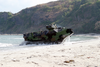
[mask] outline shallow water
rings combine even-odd
[[[0,35],[0,51],[3,50],[15,50],[25,48],[29,48],[34,46],[32,45],[24,46],[26,45],[22,46],[19,46],[19,43],[20,45],[23,41],[24,43],[23,35]],[[80,35],[72,35],[69,40],[69,38],[68,37],[66,41],[68,41],[68,43],[70,39],[70,42],[77,42],[89,40],[99,38],[95,35],[84,34]],[[46,44],[43,45],[42,43],[42,47],[43,46],[46,46]],[[41,46],[41,43],[40,45],[37,46]],[[52,44],[51,43],[51,45],[52,45]]]

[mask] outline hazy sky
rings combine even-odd
[[[5,12],[3,11],[8,12],[16,13],[22,10],[23,9],[34,6],[44,3],[50,2],[53,1],[58,1],[56,0],[0,0],[0,12]]]

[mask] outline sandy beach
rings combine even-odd
[[[91,40],[83,42],[75,43],[66,43],[58,45],[40,46],[42,47],[32,47],[29,49],[30,48],[21,50],[9,51],[0,51],[0,67],[100,67],[100,39],[94,39],[96,40]]]

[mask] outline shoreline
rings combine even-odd
[[[33,47],[20,50],[10,51],[12,52],[6,51],[2,53],[0,50],[0,67],[100,67],[100,38],[97,39],[91,40],[83,42],[73,43],[64,43],[64,46],[63,44],[57,45],[42,46],[40,47]]]
[[[89,33],[85,34],[72,34],[75,35],[100,35],[100,34],[96,33]],[[0,34],[1,35],[24,35],[22,34]]]
[[[0,34],[1,35],[24,35],[22,34]]]

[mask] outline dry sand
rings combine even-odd
[[[42,47],[34,47],[26,49],[11,51],[0,51],[0,67],[100,67],[100,39],[94,39],[96,40],[91,40],[83,42],[77,43],[69,43],[69,45],[67,45],[68,43],[66,45],[66,43],[58,45],[40,46]]]

